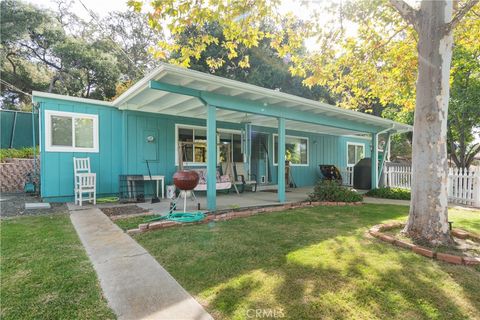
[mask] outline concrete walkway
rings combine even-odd
[[[99,209],[94,208],[85,210],[71,211],[71,220],[83,244],[99,278],[102,289],[108,303],[119,319],[213,319],[193,297],[181,287],[178,283],[148,252],[108,219]]]

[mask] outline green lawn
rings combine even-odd
[[[1,319],[114,319],[114,315],[107,305],[101,294],[101,290],[94,271],[67,214],[57,214],[56,215],[21,217],[1,221]]]
[[[218,319],[245,319],[258,309],[266,314],[275,312],[289,319],[320,319],[480,319],[480,268],[457,266],[431,260],[405,250],[401,250],[364,235],[370,226],[389,220],[405,220],[409,208],[400,206],[376,205],[364,205],[352,207],[339,207],[307,208],[215,223],[176,228],[136,235],[135,239],[142,245],[191,293]],[[480,233],[480,211],[450,210],[450,216],[456,226]]]

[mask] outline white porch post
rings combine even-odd
[[[216,182],[217,148],[216,125],[216,107],[211,105],[207,105],[207,171],[207,207],[210,211],[216,210]]]

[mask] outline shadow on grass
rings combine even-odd
[[[359,207],[334,207],[301,209],[209,224],[142,234],[135,238],[189,291],[200,299],[217,318],[245,318],[246,312],[252,309],[270,309],[279,310],[288,318],[418,318],[467,318],[479,313],[480,273],[476,269],[447,265],[432,261],[407,251],[397,249],[374,240],[365,238],[364,234],[368,227],[389,220],[406,218],[408,207],[377,205],[366,205]]]

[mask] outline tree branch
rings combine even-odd
[[[375,50],[374,51],[387,45],[393,40],[393,38],[403,31],[407,29],[408,26],[405,26],[396,31],[383,43],[381,43],[375,46],[373,50]]]
[[[467,13],[477,4],[480,0],[470,0],[461,8],[457,11],[455,15],[452,19],[451,22],[448,23],[446,27],[446,33],[448,33],[452,31],[458,24]]]
[[[41,61],[47,65],[59,71],[61,71],[62,68],[61,67],[56,65],[55,63],[48,61],[45,55],[45,49],[41,56],[34,48],[25,43],[20,42],[19,45],[24,47],[28,49]]]
[[[419,10],[415,9],[403,0],[389,0],[391,5],[398,11],[400,15],[418,31],[419,20],[418,16]]]

